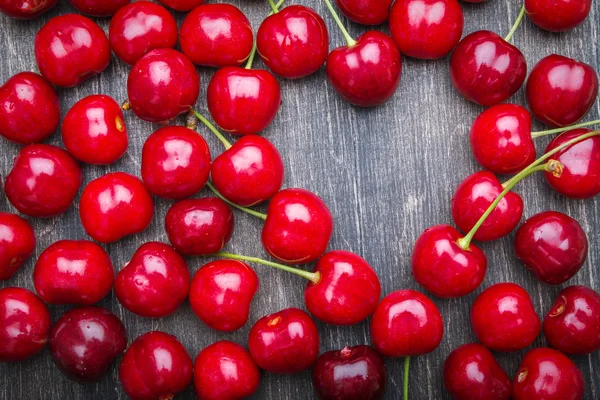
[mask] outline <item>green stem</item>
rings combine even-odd
[[[276,8],[278,9],[283,5],[286,0],[281,0],[276,4]]]
[[[269,3],[273,12],[273,14],[275,14],[279,12],[277,5],[275,4],[273,0],[268,0]]]
[[[525,6],[523,5],[520,12],[511,29],[505,38],[505,41],[510,42],[514,34],[518,28],[522,21],[525,14]]]
[[[257,49],[257,44],[256,40],[254,40],[251,52],[244,68],[248,70],[252,68],[252,66],[255,56]]]
[[[253,210],[249,208],[238,205],[225,198],[212,184],[209,180],[206,185],[217,197],[224,201],[228,204],[238,209],[256,217],[261,219],[266,220],[267,216],[266,214]]]
[[[565,127],[563,127],[547,130],[535,132],[531,133],[532,138],[535,138],[543,136],[548,135],[564,132],[570,130],[589,126],[593,125],[600,124],[600,120],[593,120]]]
[[[333,7],[330,1],[331,0],[324,0],[328,9],[329,9],[330,13],[338,26],[343,35],[344,36],[348,46],[350,47],[355,46],[357,42],[351,37],[346,28],[343,24],[339,17],[339,16]]]
[[[212,124],[204,117],[194,109],[192,108],[191,110],[194,114],[198,120],[199,120],[213,132],[217,138],[221,141],[227,151],[232,146],[230,142],[217,130],[213,124]]]
[[[406,356],[404,359],[404,368],[403,389],[403,398],[404,400],[408,400],[409,396],[409,376],[410,360],[410,356]]]
[[[309,280],[315,284],[319,283],[321,277],[319,272],[310,272],[281,264],[266,260],[255,257],[246,256],[225,252],[221,252],[214,254],[214,256],[256,263],[276,268],[284,271],[289,272]]]

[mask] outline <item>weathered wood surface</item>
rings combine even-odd
[[[411,276],[409,264],[412,246],[419,233],[433,224],[451,223],[450,202],[454,188],[465,177],[479,168],[470,154],[467,135],[471,122],[482,109],[462,99],[451,86],[447,59],[433,61],[405,59],[401,85],[391,102],[374,109],[356,109],[340,99],[326,81],[324,70],[300,81],[281,81],[283,103],[279,114],[265,134],[279,148],[285,161],[286,187],[305,187],[323,196],[335,218],[335,230],[330,249],[349,249],[363,255],[380,274],[384,295],[401,288],[420,289]],[[478,292],[457,300],[435,300],[444,315],[446,334],[440,347],[431,354],[413,360],[411,372],[410,394],[412,399],[448,399],[441,380],[441,365],[450,351],[461,344],[474,341],[469,322],[469,308],[477,293],[494,283],[510,280],[524,286],[531,294],[538,312],[545,315],[561,287],[553,287],[536,282],[515,259],[511,237],[482,246],[489,259],[489,273]],[[233,334],[220,334],[205,327],[193,314],[187,302],[176,314],[160,320],[142,319],[121,308],[112,293],[100,304],[118,314],[127,327],[130,341],[149,330],[161,330],[177,335],[193,357],[204,347],[223,338],[245,344],[250,325],[263,315],[291,306],[302,307],[304,282],[298,277],[256,265],[262,284],[253,305],[249,324]],[[0,399],[125,399],[115,367],[99,384],[83,386],[71,382],[54,367],[46,349],[41,355],[20,364],[0,364]],[[569,284],[579,283],[600,290],[600,200],[570,201],[549,190],[541,176],[533,176],[516,189],[525,199],[525,217],[546,209],[563,211],[580,221],[588,235],[591,245],[588,260],[580,273]],[[596,1],[587,22],[571,32],[556,35],[542,31],[526,19],[515,36],[515,44],[523,51],[530,68],[541,58],[553,52],[580,59],[599,69],[598,31],[600,24],[600,2]],[[0,83],[21,70],[37,71],[33,51],[33,38],[43,23],[53,16],[74,11],[65,1],[49,14],[33,21],[21,22],[0,15]],[[32,287],[32,268],[37,255],[55,240],[87,238],[78,219],[77,202],[60,218],[32,221],[40,242],[35,255],[6,286]],[[493,0],[481,5],[462,3],[465,14],[465,33],[486,28],[505,35],[519,11],[520,2]],[[105,73],[74,89],[59,90],[63,113],[78,100],[93,93],[109,94],[118,100],[126,98],[127,66],[115,58]],[[129,115],[125,116],[131,138],[129,151],[117,164],[107,167],[84,166],[85,183],[113,170],[139,174],[141,150],[145,138],[158,127]],[[264,375],[256,399],[304,399],[313,397],[309,371],[291,376]],[[156,218],[147,232],[106,247],[118,271],[141,243],[152,240],[167,241],[162,222],[170,202],[158,200]],[[262,221],[236,211],[236,230],[227,250],[249,255],[265,256],[258,238]],[[319,324],[323,351],[369,342],[368,322],[352,327],[335,327]],[[600,354],[574,358],[586,378],[586,399],[600,399]],[[232,2],[248,15],[255,30],[269,10],[266,2],[254,0]],[[401,360],[388,359],[389,382],[387,398],[399,398],[402,384]],[[332,48],[343,44],[343,39],[320,0],[302,2],[318,10],[330,28]],[[19,148],[2,140],[0,155],[0,174],[5,177]],[[497,355],[501,363],[512,377],[524,352]],[[206,114],[205,89],[213,70],[201,69],[202,91],[197,107]],[[215,154],[221,151],[220,145],[206,129],[199,128]],[[190,268],[194,272],[207,260],[190,257]],[[0,196],[0,211],[14,211],[4,196]],[[52,317],[56,320],[68,307],[51,307]],[[357,35],[368,29],[351,23],[350,34]],[[510,100],[525,105],[523,89]],[[597,101],[588,117],[599,118],[600,105]],[[47,143],[61,145],[60,134],[55,134]],[[549,139],[542,138],[536,143],[541,152]],[[193,398],[192,387],[178,398]],[[108,19],[97,20],[106,32]],[[546,344],[541,335],[534,346]]]

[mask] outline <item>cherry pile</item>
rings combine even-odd
[[[331,43],[325,20],[310,7],[267,0],[265,16],[256,33],[242,11],[231,4],[204,4],[204,0],[162,0],[158,3],[124,0],[69,0],[75,12],[50,18],[37,33],[33,49],[39,72],[18,72],[0,87],[0,136],[21,146],[3,185],[7,200],[21,214],[0,212],[0,280],[9,282],[36,251],[36,233],[26,218],[57,218],[75,207],[87,238],[57,241],[39,252],[32,273],[34,291],[9,285],[0,289],[0,362],[18,362],[33,358],[47,346],[53,362],[69,378],[85,385],[99,382],[119,360],[118,373],[123,390],[131,399],[169,399],[193,386],[199,399],[236,399],[252,396],[259,388],[262,373],[292,374],[311,369],[314,392],[321,399],[381,399],[386,393],[388,377],[385,357],[404,360],[403,397],[408,400],[410,360],[435,351],[444,339],[445,319],[432,298],[458,298],[479,290],[489,268],[485,251],[474,243],[498,240],[514,232],[514,255],[534,278],[548,285],[561,285],[574,277],[586,262],[590,241],[577,219],[552,209],[532,216],[521,223],[528,204],[512,189],[538,171],[557,194],[578,200],[600,195],[600,131],[589,129],[600,121],[583,121],[598,96],[598,76],[592,66],[555,53],[540,60],[528,73],[525,56],[511,42],[525,14],[541,29],[564,32],[582,23],[590,12],[591,1],[550,4],[541,0],[526,0],[512,28],[504,38],[491,31],[476,31],[463,37],[464,16],[457,0],[335,0],[335,5],[349,20],[369,26],[389,22],[389,35],[374,27],[354,39],[329,0],[324,1],[346,44]],[[345,250],[329,250],[335,220],[323,198],[305,188],[285,188],[284,155],[261,133],[277,118],[282,98],[280,79],[299,80],[324,68],[329,84],[349,104],[372,108],[388,101],[400,86],[403,56],[421,59],[448,58],[451,81],[463,98],[487,108],[473,121],[469,138],[474,159],[484,168],[465,178],[456,189],[450,208],[454,225],[435,225],[422,232],[414,245],[411,263],[413,279],[431,296],[409,289],[396,290],[381,298],[381,284],[375,269],[361,256]],[[500,282],[478,291],[470,310],[470,327],[477,341],[452,350],[442,369],[443,384],[453,399],[583,399],[585,390],[582,372],[567,355],[584,355],[600,351],[600,294],[587,287],[572,284],[562,290],[541,319],[527,290],[512,282]],[[176,337],[157,329],[132,339],[118,315],[96,305],[113,292],[124,313],[161,320],[179,311],[187,300],[199,321],[217,332],[233,332],[247,325],[255,296],[261,288],[255,264],[293,274],[304,287],[304,308],[287,308],[253,321],[245,344],[223,339],[203,349],[193,358]],[[131,69],[120,100],[99,93],[79,99],[62,117],[57,87],[66,91],[107,70],[113,54]],[[162,224],[168,242],[141,242],[125,266],[114,265],[106,249],[125,238],[131,241],[157,220],[155,201],[171,202]],[[261,228],[260,242],[269,259],[228,252],[239,210],[257,218]],[[370,319],[370,346],[359,343],[322,353],[318,323],[349,327]],[[125,119],[135,117],[158,125],[144,138],[139,176],[111,169],[128,151],[131,137]],[[0,12],[16,19],[33,19],[56,6],[57,0],[0,0]],[[512,380],[495,359],[494,353],[528,350]],[[523,85],[529,109],[507,102]],[[224,148],[215,155],[202,135],[213,134]],[[84,184],[87,165],[95,165],[105,173]],[[534,139],[555,134],[539,158]],[[216,67],[209,82],[201,82],[197,68]],[[63,148],[43,143],[60,128]],[[48,307],[72,305],[54,322]],[[108,35],[92,18],[110,17]],[[530,348],[542,332],[550,347]],[[533,118],[551,128],[532,133]],[[186,13],[179,28],[171,10]],[[190,262],[203,264],[192,276]],[[253,208],[268,203],[265,214]],[[254,66],[259,57],[268,70]],[[206,85],[206,102],[198,97]],[[514,175],[502,183],[497,175]],[[197,110],[205,103],[208,116]]]

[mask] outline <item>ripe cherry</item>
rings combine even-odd
[[[357,23],[365,25],[380,25],[387,21],[390,12],[390,8],[393,0],[335,0],[338,7],[346,17]]]
[[[528,17],[534,24],[543,29],[554,32],[559,32],[573,29],[584,21],[590,13],[592,2],[591,0],[564,0],[552,3],[538,0],[525,0],[524,4]]]
[[[26,220],[15,214],[0,212],[0,281],[6,281],[13,277],[14,275],[31,256],[35,250],[36,244],[36,236],[34,230]]]
[[[110,17],[123,7],[129,4],[132,0],[69,0],[72,6],[82,13],[85,14],[96,17]]]
[[[205,0],[157,0],[160,2],[177,11],[184,12],[189,11],[198,6],[204,3]]]
[[[58,0],[0,0],[0,12],[11,17],[18,19],[33,19],[45,13],[54,7],[58,2]]]

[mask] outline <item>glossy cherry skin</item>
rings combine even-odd
[[[204,138],[194,131],[180,126],[169,126],[159,129],[149,136],[143,146],[141,172],[144,183],[150,192],[161,197],[178,200],[190,197],[202,189],[208,180],[211,167],[211,157],[209,148]]]
[[[75,14],[68,14],[55,17],[46,23],[37,34],[34,45],[36,61],[41,74],[51,83],[57,86],[72,87],[79,85],[91,77],[104,71],[109,66],[111,55],[110,45],[103,30],[91,20],[83,16]]]
[[[160,2],[177,11],[184,12],[189,11],[204,3],[205,0],[157,0]]]
[[[196,103],[200,88],[200,78],[191,61],[181,53],[175,50],[167,48],[161,48],[149,52],[136,62],[128,77],[127,87],[130,105],[135,115],[144,120],[151,122],[166,123],[182,113],[186,113]]]
[[[507,352],[521,350],[532,344],[540,332],[540,320],[534,308],[529,294],[520,286],[513,283],[500,283],[491,286],[482,292],[473,303],[471,310],[471,322],[474,334],[480,342],[491,350]]]
[[[0,0],[0,12],[11,17],[18,19],[33,19],[45,13],[54,7],[58,2],[58,0]]]
[[[215,158],[211,167],[212,183],[223,196],[233,203],[247,207],[259,204],[274,196],[282,187],[284,176],[284,168],[280,153],[270,141],[258,135],[248,135],[240,138],[228,149]]]
[[[43,300],[50,304],[68,304],[91,305],[100,301],[109,293],[113,285],[114,277],[113,265],[110,258],[104,249],[93,242],[87,241],[64,240],[56,242],[44,250],[39,257],[34,267],[33,280],[36,291]]]
[[[252,49],[254,39],[252,29],[248,18],[235,6],[228,4],[204,4],[192,10],[186,17],[181,26],[179,39],[182,52],[194,63],[201,66],[223,67],[239,65],[248,59]]]
[[[184,302],[189,292],[190,284],[190,275],[186,261],[169,245],[158,242],[148,242],[138,248],[132,258],[118,274],[115,283],[115,294],[120,303],[128,310],[143,317],[162,318],[174,313]]]
[[[63,213],[70,207],[81,185],[82,179],[81,169],[76,161],[64,150],[54,146],[42,144],[32,144],[22,148],[15,159],[12,169],[6,179],[5,190],[8,199],[19,212],[34,217],[53,217]]]
[[[307,263],[317,259],[325,252],[333,230],[333,219],[329,210],[323,200],[313,193],[303,189],[286,189],[277,193],[272,199],[269,204],[267,216],[262,232],[262,243],[268,253],[279,260],[289,264],[296,264]]]
[[[482,282],[485,277],[487,269],[487,259],[485,255],[478,247],[471,243],[467,251],[460,246],[457,241],[463,237],[454,227],[447,225],[438,225],[429,228],[423,232],[414,245],[412,256],[412,273],[415,280],[427,290],[438,297],[449,298],[461,297],[475,290]]]
[[[32,255],[36,247],[36,236],[34,230],[26,220],[15,214],[0,212],[0,281],[6,281],[13,277],[14,275]]]
[[[311,8],[300,5],[292,5],[281,9],[278,13],[268,16],[261,24],[257,33],[257,50],[264,63],[273,73],[288,79],[298,79],[315,73],[324,65],[329,51],[329,37],[326,25],[322,17]]]
[[[90,182],[84,189],[81,197],[79,211],[82,224],[87,233],[95,240],[102,243],[111,243],[119,240],[126,236],[139,233],[146,229],[150,224],[154,215],[154,201],[143,184],[137,177],[121,172],[107,174]]]
[[[507,374],[498,363],[491,352],[485,347],[479,344],[465,344],[452,351],[444,363],[443,370],[443,379],[444,385],[454,400],[509,400],[511,393],[511,381]]]
[[[258,366],[269,372],[279,374],[287,374],[301,372],[311,367],[315,362],[319,354],[320,340],[317,328],[311,317],[305,312],[296,308],[288,308],[273,314],[268,315],[258,320],[251,329],[248,340],[248,345],[251,356]]]
[[[600,350],[600,305],[600,294],[589,288],[582,286],[571,286],[562,290],[558,295],[552,307],[544,319],[543,324],[544,335],[551,346],[567,354],[580,355],[589,354]]]
[[[337,6],[346,17],[357,23],[365,25],[378,25],[382,24],[388,20],[391,5],[393,0],[335,0]]]
[[[545,30],[556,32],[570,30],[581,24],[587,17],[590,13],[592,2],[591,0],[563,0],[551,3],[539,0],[526,0],[524,3],[527,14],[530,20],[539,27]]]
[[[69,0],[72,6],[82,13],[85,14],[96,17],[108,17],[114,14],[121,8],[129,4],[132,0]]]
[[[13,362],[25,360],[32,357],[41,351],[48,341],[51,325],[51,316],[44,302],[32,292],[26,289],[13,287],[0,289],[0,362]]]
[[[371,107],[379,105],[391,98],[399,85],[402,69],[401,55],[393,41],[389,36],[377,31],[368,31],[356,39],[356,45],[339,47],[331,51],[327,59],[326,69],[328,80],[341,97],[352,104],[362,107]]]
[[[491,106],[503,102],[514,94],[522,85],[525,80],[527,69],[525,58],[518,48],[507,42],[495,33],[490,31],[476,31],[464,37],[455,48],[450,61],[450,71],[452,81],[457,91],[468,100],[483,106]]]
[[[571,278],[581,269],[587,257],[588,249],[588,242],[585,232],[577,221],[567,215],[554,211],[547,211],[538,214],[526,220],[516,233],[515,240],[515,254],[524,265],[532,272],[535,277],[543,282],[557,285],[565,282]]]
[[[412,290],[400,290],[391,293],[380,302],[372,318],[370,328],[372,343],[376,350],[381,354],[387,357],[414,356],[426,354],[436,349],[439,345],[443,336],[444,327],[442,317],[438,308],[427,296]]]
[[[84,163],[100,165],[112,164],[122,157],[128,146],[128,135],[120,105],[111,97],[103,95],[93,95],[85,98],[76,103],[67,113],[62,123],[62,136],[65,147],[75,158]]]
[[[53,87],[41,76],[32,72],[21,72],[8,79],[0,88],[0,135],[10,141],[20,144],[28,144],[42,142],[57,130],[60,119],[60,104],[58,96]]]
[[[259,286],[258,276],[250,266],[240,261],[227,259],[213,261],[201,267],[195,274],[191,284],[189,300],[192,309],[196,316],[207,325],[215,330],[228,332],[237,330],[246,324],[249,316],[250,306]]]
[[[168,210],[165,221],[165,227],[169,240],[175,249],[180,253],[188,256],[213,254],[219,252],[231,238],[234,225],[234,218],[231,208],[223,201],[215,197],[184,200],[172,205]]]
[[[241,345],[228,341],[219,341],[202,350],[198,355],[194,364],[194,386],[199,400],[240,399],[252,396],[258,389],[260,381],[260,372],[250,355]]]
[[[530,72],[526,87],[526,99],[532,114],[540,121],[552,127],[559,127],[571,125],[585,116],[594,103],[598,94],[598,76],[594,69],[588,64],[560,55],[552,54],[540,60]]]
[[[584,398],[584,382],[582,374],[573,361],[558,351],[547,348],[537,348],[528,352],[524,357],[513,381],[512,399],[517,400],[539,399],[550,400],[579,400]]]
[[[319,274],[320,278],[318,283],[309,282],[304,293],[306,307],[313,316],[329,324],[340,325],[351,325],[361,322],[374,312],[379,302],[381,290],[380,281],[375,271],[362,257],[347,251],[336,250],[327,253],[320,257],[315,267],[314,272]]]

